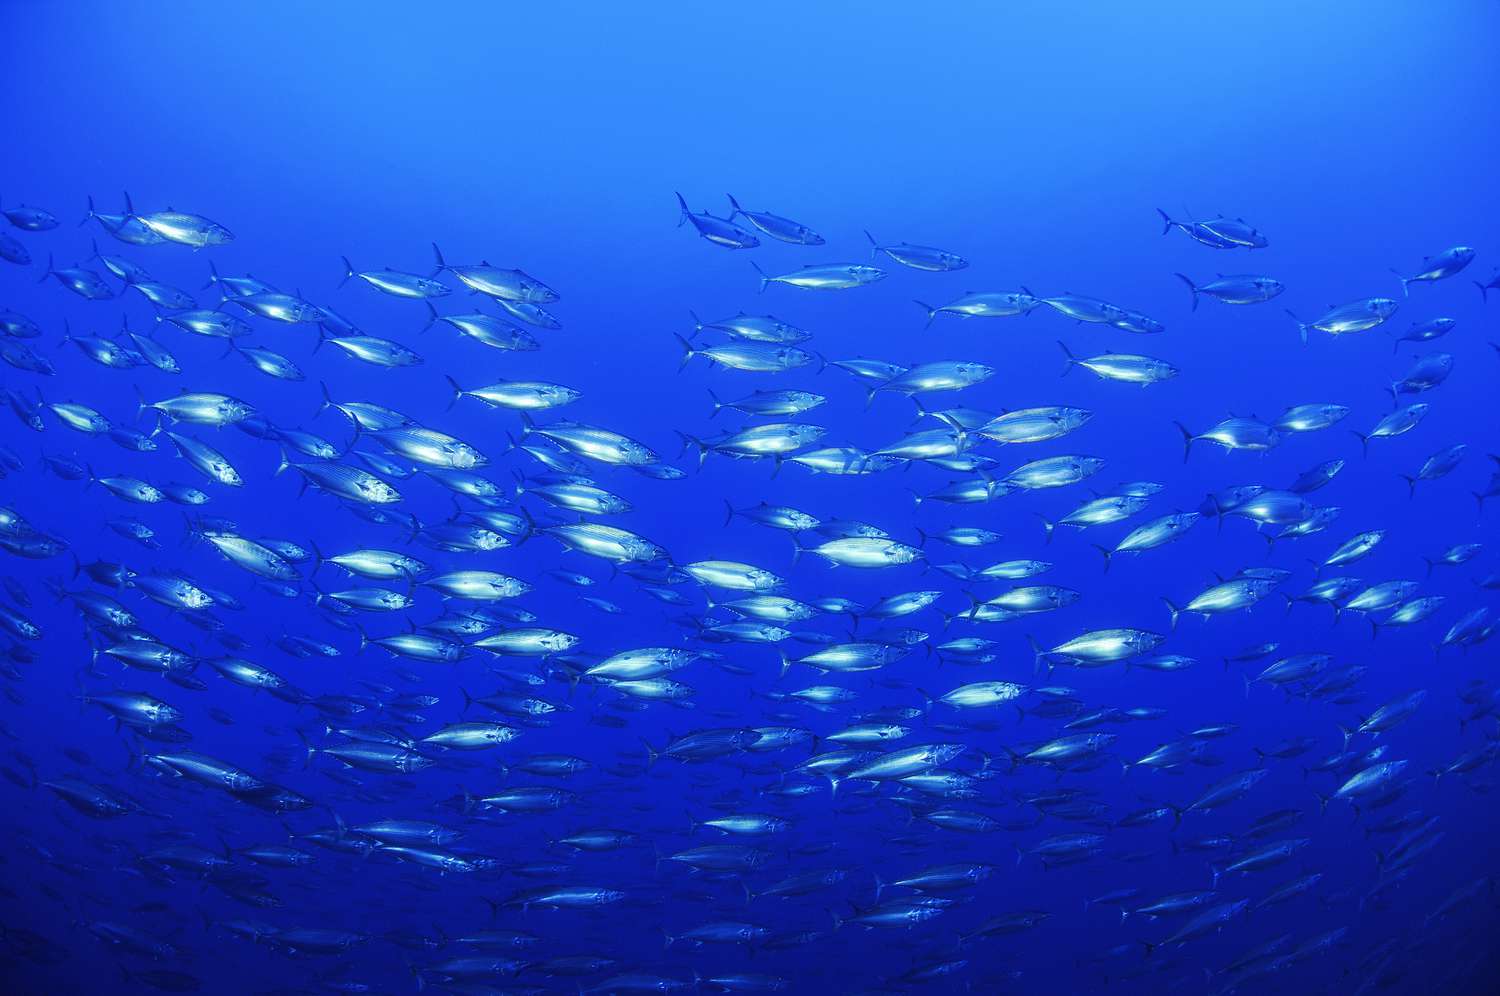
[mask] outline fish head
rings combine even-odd
[[[1106,461],[1103,457],[1087,456],[1076,458],[1075,464],[1078,470],[1085,476],[1090,476],[1100,471],[1106,465]]]
[[[557,292],[540,281],[533,278],[521,271],[517,271],[520,281],[520,290],[525,300],[535,304],[545,304],[557,301],[560,296]]]
[[[934,744],[927,752],[929,759],[936,765],[943,765],[956,758],[964,752],[966,745],[954,743]]]
[[[1065,427],[1069,430],[1075,430],[1085,425],[1091,420],[1093,413],[1088,410],[1077,408],[1066,407],[1059,410],[1055,418],[1058,424]]]

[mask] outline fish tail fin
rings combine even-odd
[[[1171,600],[1164,597],[1162,599],[1169,611],[1170,627],[1174,631],[1182,610],[1177,607]]]
[[[678,334],[674,333],[674,337],[677,339],[683,350],[683,354],[679,366],[679,372],[683,369],[695,354],[695,351],[687,339]]]
[[[55,272],[54,267],[54,259],[53,254],[49,251],[47,264],[46,268],[42,275],[37,282],[42,283]]]
[[[1107,573],[1110,567],[1113,551],[1102,545],[1094,544],[1095,549],[1099,551],[1103,557],[1104,565],[1104,571]],[[1050,542],[1050,531],[1048,535]]]
[[[654,765],[660,757],[660,751],[656,750],[652,744],[644,738],[640,739],[647,752],[647,765],[648,769]]]
[[[931,713],[934,703],[932,695],[923,689],[918,688],[916,689],[921,696],[924,702],[923,709],[924,716]]]
[[[724,502],[726,513],[724,524],[727,527],[731,522],[736,512],[732,504],[728,499],[724,499]]]
[[[340,256],[344,266],[344,273],[339,284],[340,287],[344,286],[355,274],[352,264],[347,256]]]
[[[1362,447],[1362,452],[1363,456],[1368,457],[1368,443],[1370,439],[1370,436],[1354,430],[1348,430],[1353,434],[1361,441]]]
[[[449,269],[449,268],[440,249],[434,241],[431,245],[435,259],[435,268],[432,275],[435,277]]]
[[[1390,272],[1397,276],[1402,286],[1403,293],[1403,297],[1409,297],[1409,286],[1410,280],[1394,268],[1390,268]]]
[[[930,328],[938,312],[935,308],[919,300],[913,301],[927,313],[927,322],[923,329]]]
[[[1064,377],[1072,368],[1078,364],[1078,361],[1073,353],[1069,349],[1066,344],[1061,341],[1057,341],[1057,344],[1064,354],[1066,359],[1066,365],[1063,372]]]
[[[779,665],[778,677],[784,677],[788,672],[791,664],[791,660],[784,651],[778,649]]]
[[[1199,303],[1199,290],[1195,283],[1188,277],[1179,272],[1174,274],[1186,284],[1192,296],[1192,303],[1191,310],[1196,311]]]
[[[1180,422],[1174,420],[1174,423],[1184,437],[1184,463],[1188,462],[1191,450],[1191,445],[1195,435]]]
[[[756,271],[760,278],[759,292],[764,293],[771,279],[756,262],[752,260],[751,264]]]
[[[679,227],[691,217],[691,212],[680,192],[674,192],[680,208],[679,220],[676,227]]]
[[[289,456],[285,446],[278,446],[279,454],[279,462],[272,476],[278,476],[283,472],[291,467]]]
[[[868,230],[864,230],[864,233],[871,246],[871,258],[874,259],[878,258],[879,248],[878,242]]]
[[[1034,656],[1034,660],[1035,670],[1039,670],[1046,653],[1037,641],[1033,635],[1027,633],[1026,638]]]
[[[734,196],[730,194],[726,194],[732,210],[727,219],[732,220],[737,216],[743,213],[741,208]]]
[[[319,386],[322,400],[319,407],[314,414],[315,416],[335,406],[328,389],[326,382],[319,380]]]
[[[1058,523],[1048,519],[1041,513],[1036,513],[1038,517],[1041,521],[1044,529],[1045,543],[1050,545],[1053,539]],[[1106,558],[1106,565],[1108,562],[1108,558]]]
[[[450,375],[444,375],[453,392],[453,396],[448,405],[446,410],[451,410],[457,402],[465,393],[454,378]]]
[[[1408,483],[1409,489],[1409,498],[1414,498],[1416,485],[1418,478],[1402,474],[1400,476]],[[1431,569],[1431,561],[1427,561],[1428,565],[1428,572],[1430,575]],[[1423,559],[1426,560],[1425,556]]]
[[[1297,323],[1302,344],[1305,346],[1308,340],[1308,331],[1309,327],[1306,323],[1302,322],[1298,316],[1289,309],[1284,309],[1289,316]]]
[[[1163,220],[1163,228],[1162,235],[1168,234],[1175,223],[1164,210],[1157,208],[1158,213]]]
[[[88,210],[86,215],[79,223],[79,227],[81,227],[94,218],[98,217],[93,199],[91,195],[87,195]]]
[[[1478,281],[1472,281],[1480,291],[1482,296],[1482,302],[1487,304],[1487,293],[1488,287],[1484,284]]]
[[[152,409],[152,406],[147,400],[138,385],[132,385],[137,398],[137,409],[135,415],[137,421],[145,414]]]

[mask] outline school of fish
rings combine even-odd
[[[972,265],[953,250],[878,238],[842,245],[800,221],[729,201],[717,214],[676,195],[678,226],[712,252],[779,243],[806,254],[800,268],[745,266],[741,310],[682,315],[677,396],[575,422],[565,302],[588,289],[583,274],[544,275],[430,247],[432,266],[413,273],[351,257],[274,280],[221,272],[213,254],[236,238],[220,220],[123,198],[116,213],[87,198],[86,236],[48,210],[0,201],[5,287],[38,281],[91,316],[59,327],[0,309],[3,400],[15,417],[0,440],[5,706],[56,718],[54,744],[7,734],[4,959],[56,966],[84,945],[110,952],[123,990],[233,992],[212,952],[253,949],[281,992],[1051,991],[1047,977],[1013,967],[1020,951],[1050,948],[1106,988],[1269,992],[1286,972],[1330,963],[1345,994],[1405,987],[1424,943],[1497,896],[1483,854],[1442,904],[1406,908],[1435,851],[1487,846],[1436,814],[1435,793],[1482,791],[1500,757],[1500,688],[1489,675],[1500,572],[1473,524],[1500,490],[1500,459],[1446,438],[1383,490],[1452,535],[1421,564],[1380,559],[1388,528],[1344,529],[1340,508],[1375,490],[1366,455],[1422,425],[1455,365],[1443,305],[1468,281],[1476,250],[1456,245],[1369,283],[1389,293],[1292,313],[1281,299],[1317,300],[1322,291],[1255,269],[1272,236],[1240,218],[1141,213],[1140,254],[1171,237],[1202,247],[1176,315],[1150,315],[1085,294],[1008,286],[938,298],[921,281]],[[1152,356],[1151,344],[1222,306],[1264,310],[1267,339],[1292,356],[1318,337],[1388,337],[1414,357],[1405,375],[1359,399],[1310,398],[1267,419],[1244,411],[1190,424],[1160,415],[1159,461],[1202,463],[1206,488],[1178,494],[1091,438],[1121,410],[1148,405],[1152,384],[1197,373]],[[912,363],[820,351],[817,332],[784,319],[804,293],[857,295],[886,280],[909,288]],[[672,507],[684,479],[723,458],[760,464],[759,491],[722,495],[723,530],[664,547],[631,523],[637,507]],[[1365,693],[1371,661],[1328,652],[1308,637],[1335,626],[1423,634],[1396,698]],[[1153,553],[1184,538],[1245,530],[1265,539],[1265,559],[1192,575],[1150,573]],[[1057,341],[1056,369],[1016,371],[1001,345],[945,359],[944,330],[973,319]],[[901,519],[863,523],[803,500],[808,474],[911,497]],[[1074,578],[1133,571],[1161,608],[1144,618],[1052,580],[1062,562]],[[1221,698],[1167,709],[1153,705],[1152,685],[1188,668],[1211,669]],[[35,895],[44,895],[70,909],[72,937],[32,930],[16,913]],[[473,369],[421,372],[425,336],[461,336]],[[482,437],[404,413],[419,398],[487,417]],[[1255,454],[1297,441],[1308,469],[1294,480],[1262,477]],[[815,984],[805,966],[855,935],[892,960],[842,960]],[[1006,383],[1022,376],[1054,383],[1055,405],[1007,409]],[[1462,733],[1458,750],[1407,736],[1409,719],[1439,713]],[[1007,880],[1037,868],[1089,896],[1066,905]],[[87,489],[95,521],[57,520],[40,493]],[[902,437],[869,439],[861,415],[877,404],[911,412]],[[505,354],[540,350],[552,380],[504,380]],[[1214,642],[1217,619],[1254,611],[1262,641]],[[105,369],[136,404],[91,403],[89,365]],[[108,758],[69,745],[72,725],[105,731],[121,748]],[[324,370],[370,367],[360,395],[331,391]],[[389,314],[374,335],[339,314],[354,299]],[[227,364],[262,375],[264,390],[244,398],[224,384]],[[1318,929],[1277,929],[1289,903],[1316,904]],[[658,639],[625,643],[616,622],[654,614]],[[722,558],[723,535],[756,534],[754,563]],[[387,898],[378,911],[337,901],[353,879]],[[1398,910],[1401,934],[1362,932],[1363,913]],[[1359,853],[1357,875],[1307,859],[1327,848]],[[71,700],[32,692],[40,670],[65,676]],[[216,500],[254,493],[256,516],[215,514]],[[1080,407],[1081,377],[1111,382],[1106,403]],[[1254,703],[1255,728],[1219,718],[1227,701]],[[38,606],[56,602],[80,627],[42,625]],[[641,331],[669,365],[672,335]],[[50,828],[55,818],[91,849],[66,846]],[[1076,948],[1085,926],[1113,943]],[[1197,950],[1232,942],[1206,969]],[[1433,583],[1463,573],[1465,596]],[[655,435],[668,410],[677,438]]]

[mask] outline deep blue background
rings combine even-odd
[[[445,371],[467,386],[536,376],[584,391],[567,416],[624,431],[673,458],[679,431],[710,433],[708,394],[790,386],[827,393],[828,443],[878,448],[909,426],[911,404],[886,395],[866,411],[861,389],[838,370],[768,378],[676,364],[689,316],[767,310],[809,329],[828,358],[979,359],[1000,371],[990,383],[942,401],[992,409],[1071,403],[1097,412],[1089,427],[1062,442],[996,451],[1003,466],[1071,451],[1109,459],[1098,484],[1150,478],[1168,485],[1148,514],[1196,506],[1208,489],[1253,482],[1277,486],[1334,455],[1350,465],[1316,500],[1344,507],[1329,533],[1279,546],[1270,562],[1297,571],[1288,592],[1310,584],[1308,562],[1363,528],[1391,530],[1380,551],[1350,572],[1373,581],[1423,576],[1422,556],[1494,536],[1469,494],[1488,482],[1496,439],[1493,318],[1468,280],[1494,272],[1496,12],[1487,5],[1256,4],[1232,9],[929,5],[763,3],[731,15],[682,4],[623,10],[597,4],[382,10],[29,4],[8,7],[5,200],[49,207],[65,224],[50,234],[15,233],[37,260],[82,261],[91,240],[190,290],[215,266],[299,291],[424,354],[422,368],[381,372],[315,344],[313,330],[257,322],[256,341],[292,355],[311,376],[300,386],[268,380],[209,341],[163,332],[187,372],[107,371],[57,341],[63,333],[150,327],[152,310],[139,296],[85,303],[28,267],[0,269],[0,303],[40,322],[56,379],[4,370],[6,386],[88,404],[128,423],[137,386],[152,398],[186,387],[244,396],[278,423],[345,439],[343,420],[316,411],[320,378],[338,399],[375,399],[482,446],[499,481],[521,462],[501,453],[516,418],[448,397]],[[1393,941],[1413,993],[1479,953],[1495,922],[1487,899],[1425,929],[1426,913],[1462,885],[1495,872],[1491,771],[1414,787],[1406,806],[1439,815],[1446,835],[1383,909],[1357,907],[1376,875],[1373,849],[1346,806],[1318,813],[1297,761],[1279,764],[1250,800],[1177,833],[1234,833],[1271,808],[1308,806],[1306,859],[1226,886],[1226,895],[1258,897],[1305,866],[1328,872],[1316,896],[1233,922],[1221,935],[1152,959],[1108,949],[1165,932],[1083,907],[1083,899],[1129,884],[1154,894],[1208,885],[1200,855],[1172,856],[1164,827],[1111,833],[1110,855],[1151,851],[1140,864],[1104,858],[1070,869],[1013,868],[1012,835],[962,837],[928,829],[925,851],[892,854],[881,838],[918,830],[895,805],[835,814],[825,794],[787,805],[795,844],[833,840],[827,856],[778,858],[755,885],[822,863],[855,869],[841,890],[741,909],[738,889],[653,869],[652,846],[580,859],[572,879],[626,887],[631,901],[600,914],[534,912],[504,922],[545,936],[547,954],[600,953],[679,979],[736,968],[786,975],[798,991],[861,989],[946,956],[956,933],[1011,909],[1046,908],[1057,915],[1035,934],[974,945],[960,983],[1071,992],[1129,972],[1198,992],[1204,976],[1274,934],[1351,927],[1350,944],[1296,966],[1292,991],[1358,986],[1364,953]],[[1097,705],[1167,707],[1166,720],[1124,728],[1119,754],[1135,756],[1201,722],[1240,722],[1218,769],[1064,776],[1127,813],[1142,798],[1183,803],[1281,738],[1307,733],[1331,753],[1343,725],[1407,689],[1431,690],[1421,713],[1389,738],[1419,773],[1480,745],[1494,724],[1459,730],[1457,688],[1492,669],[1494,645],[1432,659],[1445,626],[1489,596],[1473,580],[1496,570],[1493,551],[1423,583],[1450,601],[1432,622],[1371,640],[1365,623],[1271,601],[1252,613],[1184,623],[1163,650],[1202,658],[1186,673],[1058,672]],[[599,480],[638,506],[621,524],[664,545],[676,560],[742,559],[788,576],[793,595],[870,598],[930,584],[916,567],[866,575],[790,559],[790,542],[743,522],[722,527],[722,502],[772,501],[881,524],[901,539],[964,523],[1005,532],[1002,546],[958,560],[1043,556],[1059,565],[1045,580],[1086,592],[1071,609],[978,632],[1002,643],[1001,664],[979,676],[912,657],[892,671],[915,686],[944,689],[982,676],[1032,680],[1027,633],[1048,644],[1103,625],[1165,629],[1164,595],[1181,604],[1219,574],[1266,562],[1265,544],[1240,520],[1102,572],[1089,542],[1115,542],[1123,527],[1043,543],[1035,513],[1065,514],[1085,492],[1022,494],[968,509],[912,505],[906,488],[935,489],[951,476],[928,467],[856,479],[710,459],[702,473],[675,484],[606,469]],[[197,954],[186,966],[216,993],[316,984],[338,961],[284,958],[205,931],[201,920],[259,916],[188,880],[163,891],[130,872],[134,857],[155,847],[148,820],[97,824],[4,782],[5,925],[35,929],[73,954],[64,964],[11,961],[15,992],[109,989],[119,971],[79,921],[132,919]],[[389,662],[322,625],[310,605],[268,597],[204,546],[182,548],[176,508],[141,509],[167,543],[149,554],[100,525],[134,509],[36,470],[39,452],[77,454],[101,472],[201,483],[167,451],[138,456],[55,423],[36,436],[5,416],[2,442],[29,464],[0,483],[6,504],[67,539],[81,556],[180,569],[240,594],[253,610],[222,618],[257,645],[288,631],[341,641],[343,658],[297,662],[266,645],[257,658],[314,692],[356,691],[355,679],[389,680]],[[241,846],[284,836],[276,820],[203,791],[166,792],[123,768],[130,748],[101,715],[72,701],[88,651],[75,613],[42,587],[70,564],[7,559],[48,635],[5,708],[4,724],[41,779],[73,773],[151,796],[186,825]],[[292,751],[313,714],[220,682],[197,696],[133,673],[121,687],[151,689],[186,709],[197,749],[280,779],[354,820],[379,816],[451,818],[431,804],[458,789],[498,785],[494,771],[432,769],[403,792],[372,775],[373,802],[311,770],[276,773],[266,755]],[[533,882],[452,878],[320,852],[313,870],[272,874],[286,907],[261,917],[282,927],[333,924],[368,933],[483,925],[485,903]],[[425,309],[339,280],[341,253],[363,268],[429,269],[433,239],[451,260],[523,267],[563,294],[540,353],[500,354],[425,324]],[[465,845],[519,862],[557,856],[546,841],[586,825],[630,826],[668,852],[684,847],[685,811],[704,818],[709,800],[774,784],[772,774],[662,765],[643,778],[583,777],[574,809],[474,828]],[[870,882],[952,859],[1000,866],[964,907],[913,933],[844,929],[791,954],[661,947],[659,930],[742,916],[778,930],[827,929],[827,910],[870,901]],[[763,722],[779,705],[755,694],[814,683],[805,670],[778,684],[770,648],[729,648],[757,676],[737,679],[701,662],[679,676],[700,690],[694,713],[657,705],[617,732],[587,722],[613,696],[583,687],[570,714],[503,752],[572,752],[608,764],[694,726]],[[327,550],[397,541],[272,473],[275,448],[233,431],[190,430],[226,450],[250,480],[242,493],[217,489],[207,512]],[[1098,296],[1158,317],[1169,331],[1154,338],[1069,323],[1044,307],[1028,318],[932,324],[910,302],[1018,287]],[[1361,705],[1341,708],[1244,688],[1217,658],[1265,639],[1369,666]],[[596,591],[629,611],[604,617],[547,579],[522,604],[598,653],[684,640],[669,610],[618,580]],[[873,288],[819,295],[775,286],[758,298],[751,259],[773,273],[809,262],[867,261],[866,227],[882,240],[935,244],[967,255],[971,269],[941,276],[899,269]],[[1416,288],[1386,329],[1301,347],[1283,305],[1309,318],[1329,304],[1401,290],[1391,273],[1455,243],[1481,254],[1462,278]],[[1184,466],[1174,418],[1193,427],[1315,400],[1351,405],[1347,423],[1258,456],[1197,446]],[[829,245],[725,252],[675,228],[674,190],[720,214],[725,191],[819,229]],[[142,211],[172,206],[221,220],[238,238],[224,249],[124,248],[80,219],[86,195],[114,211],[125,188]],[[1384,386],[1434,348],[1458,358],[1422,426],[1361,456],[1355,439],[1391,407]],[[1136,350],[1172,361],[1183,375],[1146,391],[1060,371],[1059,337],[1079,354]],[[1160,235],[1156,209],[1246,217],[1272,244],[1248,257]],[[1266,272],[1289,286],[1277,302],[1243,309],[1190,301],[1173,273]],[[531,579],[558,565],[609,575],[544,539],[475,563]],[[484,659],[431,670],[432,726],[458,718],[460,686],[488,690]],[[409,990],[400,950],[377,940],[353,953],[348,977]],[[1471,444],[1463,466],[1409,498],[1401,474],[1458,440]],[[1047,736],[1056,725],[1011,716],[970,742],[985,751]],[[1442,314],[1459,320],[1446,340],[1393,353],[1387,333]],[[1012,795],[1054,785],[1047,771],[987,783],[996,815],[1024,816]],[[209,653],[213,645],[156,606],[123,595],[162,636]],[[429,521],[452,508],[436,485],[409,483],[410,509]],[[862,708],[921,700],[856,678]],[[126,912],[148,897],[173,905],[166,917]],[[1013,842],[1080,829],[1055,820]],[[323,810],[289,819],[300,830],[328,823]],[[232,729],[206,720],[211,705],[236,714]],[[92,772],[62,756],[64,745],[89,752]],[[480,301],[455,293],[439,310],[469,310]],[[839,722],[808,711],[804,723],[825,734]]]

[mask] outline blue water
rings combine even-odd
[[[563,4],[434,10],[11,5],[7,22],[8,157],[0,208],[36,204],[62,220],[52,231],[6,230],[33,262],[0,266],[0,304],[35,321],[53,377],[4,367],[4,387],[151,432],[136,403],[195,389],[243,398],[271,424],[350,443],[350,423],[320,401],[372,400],[476,446],[503,489],[544,468],[509,444],[522,420],[450,392],[503,380],[552,380],[583,393],[536,423],[573,419],[639,439],[687,476],[669,481],[593,463],[589,474],[635,510],[600,520],[651,539],[678,565],[715,558],[767,568],[800,600],[943,589],[937,606],[882,625],[994,640],[991,662],[967,665],[918,649],[879,671],[823,676],[799,664],[780,677],[776,646],[701,642],[691,618],[734,595],[679,582],[687,608],[663,604],[626,575],[540,535],[494,553],[439,553],[279,474],[277,444],[230,427],[168,426],[219,448],[246,479],[238,490],[205,482],[166,443],[144,454],[71,430],[48,411],[40,434],[4,414],[2,504],[68,547],[51,558],[5,557],[6,605],[42,629],[5,666],[1,956],[7,992],[556,991],[731,984],[797,991],[1493,992],[1495,920],[1493,642],[1433,651],[1459,617],[1495,601],[1494,510],[1474,501],[1496,469],[1494,310],[1472,286],[1494,274],[1496,11],[1482,5],[1257,4],[1242,9],[930,5],[762,3],[740,11]],[[968,475],[921,464],[850,477],[679,451],[679,432],[702,437],[752,421],[710,404],[761,389],[813,390],[829,401],[798,419],[829,430],[819,445],[879,449],[915,427],[913,402],[827,367],[760,375],[679,362],[692,311],[706,318],[767,312],[810,331],[821,358],[988,363],[995,376],[962,392],[921,396],[926,409],[1080,406],[1094,418],[1069,437],[1025,446],[974,442],[995,480],[1034,458],[1085,453],[1108,461],[1090,481],[959,506],[911,500]],[[493,569],[536,585],[509,605],[582,640],[569,655],[424,664],[363,650],[351,623],[385,637],[462,607],[418,586],[409,612],[335,616],[314,603],[315,591],[370,584],[306,562],[288,599],[190,537],[183,511],[332,554],[364,546],[405,550],[440,569]],[[1011,765],[1006,756],[1070,733],[1033,690],[1015,708],[921,713],[902,743],[963,743],[949,769],[978,776],[976,799],[945,802],[879,783],[792,775],[811,745],[687,764],[646,753],[699,728],[793,726],[826,738],[863,712],[906,707],[979,679],[1070,688],[1086,710],[1154,707],[1162,716],[1089,729],[1118,735],[1092,766]],[[263,279],[421,354],[421,366],[380,370],[319,342],[317,328],[250,317],[251,338],[302,366],[304,382],[272,380],[213,340],[155,327],[183,373],[93,364],[62,335],[154,331],[154,308],[111,275],[112,299],[88,302],[43,276],[47,259],[90,267],[91,241],[216,308],[208,270]],[[924,547],[934,563],[1043,559],[1055,566],[1033,581],[1082,592],[1069,607],[990,625],[943,618],[1006,589],[910,565],[865,571],[798,557],[788,534],[724,516],[725,500],[876,524],[907,544],[955,525],[1002,533],[987,549]],[[560,292],[537,352],[498,352],[427,321],[426,308],[342,278],[341,260],[428,275],[435,240],[449,261],[521,268]],[[1346,468],[1308,501],[1343,509],[1327,531],[1269,546],[1245,518],[1202,519],[1178,542],[1103,566],[1094,546],[1233,484],[1282,488],[1309,467],[1337,457]],[[236,653],[314,696],[365,696],[366,712],[346,718],[229,683],[204,664],[198,691],[90,655],[107,638],[57,588],[116,597],[151,635],[197,658]],[[341,744],[330,726],[390,726],[420,738],[461,719],[510,721],[519,738],[405,775],[353,770],[302,748]],[[1431,619],[1372,635],[1364,615],[1286,601],[1343,540],[1372,528],[1388,531],[1371,556],[1328,574],[1421,582],[1413,597],[1446,596]],[[1305,773],[1379,706],[1419,688],[1428,696],[1405,723],[1349,746],[1409,762],[1383,806],[1319,805],[1350,774]],[[1099,297],[1162,322],[1157,336],[1071,321],[1044,304],[1025,317],[925,320],[915,303],[1016,288]],[[317,846],[336,818],[349,828],[383,818],[434,821],[465,833],[448,851],[491,861],[462,874]],[[185,574],[242,602],[214,635],[142,596],[73,577],[75,558]],[[1169,674],[1130,666],[1035,671],[1031,649],[1117,625],[1151,631],[1196,665]],[[1134,888],[1126,907],[1213,885],[1213,871],[1263,843],[1308,840],[1275,868],[1223,875],[1207,908],[1246,899],[1251,907],[1181,943],[1167,943],[1193,916],[1121,918],[1105,894]],[[1349,406],[1346,420],[1256,454],[1196,443],[1185,463],[1179,430],[1317,401]],[[725,194],[811,225],[828,244],[725,250],[678,226],[675,190],[697,211],[727,214]],[[651,645],[717,651],[670,675],[695,690],[688,703],[640,703],[576,673],[604,656]],[[195,211],[234,232],[223,247],[124,246],[84,216],[86,198],[117,212],[128,189],[136,212]],[[987,867],[949,906],[916,926],[861,926],[883,884],[950,863]],[[280,815],[168,772],[146,756],[187,749],[230,763],[312,801]],[[1454,364],[1416,429],[1360,447],[1415,357],[1442,350]],[[206,506],[136,505],[42,470],[42,454],[211,495]],[[80,689],[145,691],[179,708],[189,744],[161,743],[78,701]],[[1293,573],[1257,608],[1169,624],[1168,609],[1246,567]],[[1245,684],[1276,658],[1315,652],[1366,670],[1347,696]],[[1165,486],[1130,522],[1044,537],[1041,524],[1126,481]],[[1076,354],[1147,353],[1182,372],[1146,389],[1065,370],[1059,340]],[[1374,295],[1400,303],[1381,327],[1301,344],[1293,319]],[[776,275],[813,262],[879,264],[884,280],[842,292],[759,286],[751,261]],[[1176,274],[1268,273],[1287,287],[1274,301],[1241,307],[1191,299]],[[1216,250],[1161,228],[1157,207],[1181,218],[1241,217],[1267,235],[1266,249]],[[509,814],[444,804],[518,785],[551,785],[577,794],[554,812]],[[1238,802],[1122,828],[1132,810],[1186,806],[1217,781],[1264,764],[1269,772]],[[959,252],[968,268],[934,274],[871,258],[864,233]],[[1121,773],[1125,762],[1209,724],[1238,725],[1185,766]],[[593,910],[490,906],[548,884],[619,889],[624,898]],[[668,855],[717,842],[764,847],[765,864],[747,873],[693,872]],[[149,812],[93,820],[43,785],[66,777],[122,794]],[[464,693],[529,692],[564,708],[534,727],[464,706]],[[452,495],[421,475],[400,482],[399,512],[432,526],[455,513]],[[1456,244],[1478,249],[1465,271],[1404,294],[1395,275]],[[763,840],[687,828],[726,810],[775,814],[790,828]],[[1103,835],[1082,862],[1050,867],[1016,852],[1074,832]],[[504,770],[535,754],[571,754],[593,767],[563,780]],[[754,944],[662,940],[724,920],[764,929]],[[552,842],[596,826],[638,835],[619,850],[584,854]],[[818,683],[854,690],[855,701],[822,713],[777,696]],[[990,816],[1004,827],[970,835],[920,818],[944,805]],[[534,943],[497,954],[449,940],[473,930],[523,930]],[[277,939],[305,927],[350,931],[348,948],[329,954]],[[313,858],[292,870],[253,864],[242,849],[288,842]],[[527,967],[452,980],[445,960],[482,953]],[[819,868],[846,874],[804,895],[744,897]],[[1082,821],[1041,815],[1037,795],[1069,791],[1093,807]],[[231,856],[227,867],[170,867],[161,849],[188,845]],[[993,918],[1028,910],[1051,914],[1029,929],[959,940]],[[601,613],[546,571],[581,571],[620,613]],[[447,275],[440,313],[500,310]],[[1453,473],[1406,488],[1429,454],[1466,442]],[[340,657],[296,659],[274,645],[288,633],[336,645]],[[1457,320],[1445,338],[1391,348],[1396,334],[1438,316]],[[401,719],[369,683],[439,700]],[[167,943],[157,958],[103,938],[114,924]],[[149,550],[104,525],[126,515],[150,525],[161,545]],[[1485,544],[1476,559],[1428,572],[1423,559],[1468,542]],[[787,628],[849,640],[850,618],[824,615]],[[1232,963],[1280,937],[1258,975],[1239,984]],[[1251,840],[1251,824],[1279,808],[1301,812],[1286,829]],[[610,961],[576,978],[541,964],[574,955]],[[1256,910],[1282,884],[1320,871],[1304,895]],[[1377,825],[1413,813],[1412,856],[1387,857],[1408,832]],[[539,526],[578,520],[522,496]],[[1314,741],[1299,757],[1258,757],[1296,736]],[[1257,663],[1221,660],[1264,641],[1280,649]],[[1430,777],[1476,751],[1473,770]],[[518,688],[493,668],[543,679]],[[918,893],[887,884],[880,904]],[[786,639],[792,659],[819,647]]]

